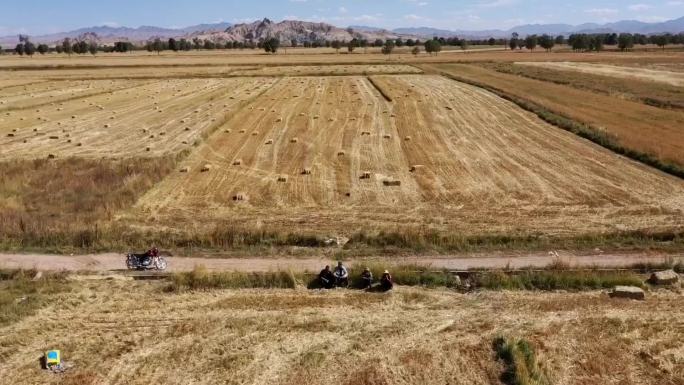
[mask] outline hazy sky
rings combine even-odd
[[[565,1],[543,0],[319,0],[107,0],[3,0],[0,4],[0,35],[9,35],[18,33],[39,34],[56,32],[97,25],[128,26],[152,25],[167,27],[177,27],[221,21],[236,23],[268,17],[273,20],[294,19],[328,22],[337,26],[362,25],[392,28],[407,26],[427,26],[450,29],[505,29],[519,24],[536,23],[564,23],[605,22],[630,19],[652,22],[684,17],[684,0],[585,0]]]

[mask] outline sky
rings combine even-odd
[[[341,27],[359,25],[388,28],[425,26],[455,30],[507,29],[520,24],[549,23],[581,24],[587,22],[602,23],[627,19],[654,22],[672,19],[684,16],[684,0],[576,0],[564,1],[542,0],[240,0],[77,0],[0,0],[0,36],[22,33],[34,35],[66,31],[84,27],[103,25],[137,27],[143,25],[166,27],[183,27],[197,24],[223,21],[233,23],[248,22],[267,17],[272,20],[292,19],[325,22]]]

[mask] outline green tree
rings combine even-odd
[[[557,45],[564,45],[565,43],[565,37],[563,35],[559,35],[555,37],[554,42]]]
[[[548,52],[550,52],[554,46],[555,42],[553,38],[547,34],[543,34],[539,39],[539,45]]]
[[[336,50],[336,51],[338,54],[341,47],[342,47],[342,43],[339,40],[335,40],[331,42],[331,47]]]
[[[88,51],[91,55],[95,56],[97,54],[98,48],[97,44],[95,42],[91,42],[88,47]]]
[[[170,38],[168,41],[168,45],[169,49],[175,52],[179,50],[179,45],[177,41],[174,38]]]
[[[375,47],[379,47],[383,46],[383,41],[380,39],[376,39],[373,44]]]
[[[24,50],[25,54],[29,56],[33,56],[35,54],[36,50],[36,46],[32,43],[30,41],[26,41],[26,43],[24,43]]]
[[[164,48],[162,43],[161,40],[162,39],[156,38],[151,44],[151,50],[157,52],[158,55],[160,55],[160,53],[163,49]]]
[[[297,39],[292,38],[290,43],[292,48],[296,48],[298,45],[298,43]]]
[[[48,46],[45,44],[39,44],[37,48],[37,51],[42,55],[46,54],[49,50]]]
[[[517,32],[513,32],[509,41],[509,47],[511,50],[515,50],[519,45],[519,36]]]
[[[348,43],[347,50],[348,48],[348,52],[352,53],[359,45],[359,43],[358,39],[354,38]]]
[[[496,39],[492,37],[491,36],[488,40],[488,45],[492,46],[496,44]]]
[[[280,45],[280,41],[276,38],[269,38],[263,42],[263,49],[268,53],[276,54]]]
[[[525,47],[529,50],[534,51],[534,50],[537,46],[538,42],[538,38],[537,35],[528,35],[525,39]]]
[[[402,47],[406,44],[404,42],[401,38],[397,38],[395,42],[397,48],[398,47]]]
[[[460,48],[464,51],[468,48],[468,41],[465,39],[461,39],[459,43]]]
[[[391,55],[395,47],[395,43],[393,39],[388,39],[382,49],[382,53],[388,56],[388,60],[392,59],[391,58]]]
[[[669,43],[670,37],[670,36],[666,34],[661,34],[663,35],[657,35],[653,37],[653,42],[664,50],[666,45]]]
[[[62,42],[62,44],[63,52],[70,56],[73,52],[73,47],[70,38],[65,38]]]
[[[440,42],[436,39],[432,39],[425,42],[424,47],[426,52],[431,55],[439,53],[441,50],[441,46]]]
[[[16,45],[15,50],[16,54],[23,56],[25,52],[25,48],[24,44],[21,43]]]
[[[412,50],[412,54],[417,57],[420,53],[420,47],[418,46],[414,46],[414,48]]]
[[[633,48],[634,44],[634,38],[632,34],[626,33],[621,33],[618,37],[618,48],[622,51],[624,51]]]

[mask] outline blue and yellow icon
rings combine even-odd
[[[45,362],[47,367],[57,366],[61,364],[61,357],[60,350],[50,350],[45,353]]]

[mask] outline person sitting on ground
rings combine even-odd
[[[331,289],[334,287],[335,283],[335,277],[330,269],[330,265],[326,265],[324,269],[319,273],[319,280],[322,287],[326,289]]]
[[[339,287],[347,287],[349,283],[348,280],[348,272],[346,268],[341,261],[340,261],[334,272],[334,274],[336,281],[336,285]]]
[[[373,277],[372,273],[368,267],[366,267],[362,273],[361,275],[362,289],[370,289],[372,286]]]
[[[383,291],[387,291],[392,290],[393,286],[393,283],[392,278],[388,270],[385,270],[382,276],[380,281],[380,285]]]

